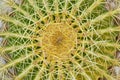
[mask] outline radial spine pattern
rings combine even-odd
[[[120,13],[120,6],[113,10],[109,11],[105,9],[106,0],[23,0],[22,4],[17,4],[12,0],[3,0],[12,8],[12,12],[8,14],[0,14],[0,18],[6,25],[1,29],[0,36],[3,37],[2,45],[0,48],[0,57],[4,58],[6,64],[0,66],[0,72],[2,72],[2,75],[6,75],[15,80],[99,80],[103,79],[108,80],[119,80],[120,76],[112,75],[109,69],[110,66],[115,66],[119,67],[120,64],[119,59],[115,59],[115,54],[117,50],[120,50],[120,41],[115,39],[120,31],[120,26],[116,26],[111,22],[116,15]],[[6,80],[6,78],[2,76],[2,80]],[[120,0],[116,0],[117,3]]]

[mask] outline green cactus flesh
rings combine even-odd
[[[116,36],[120,30],[120,26],[116,26],[111,22],[113,18],[116,14],[120,13],[120,9],[119,7],[113,10],[109,11],[105,10],[105,0],[26,0],[20,5],[16,4],[11,0],[7,0],[7,2],[13,9],[12,15],[0,15],[0,19],[7,23],[9,29],[0,32],[0,36],[2,36],[7,42],[6,44],[0,47],[0,56],[5,57],[7,63],[0,68],[0,72],[2,72],[5,74],[10,74],[9,71],[12,67],[16,73],[11,73],[11,77],[15,80],[98,80],[99,77],[104,77],[109,80],[116,80],[116,77],[112,76],[111,75],[108,70],[108,67],[113,66],[119,66],[120,64],[118,60],[114,57],[116,50],[120,50],[120,45],[118,41],[116,41]],[[5,78],[2,80],[6,80]]]

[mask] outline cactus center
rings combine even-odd
[[[44,53],[50,56],[57,56],[57,57],[61,58],[64,56],[62,55],[67,56],[68,56],[68,55],[74,47],[75,43],[76,35],[76,31],[75,33],[74,28],[71,27],[71,26],[64,23],[56,23],[52,24],[48,25],[50,26],[46,26],[46,28],[43,33],[42,44]]]
[[[63,42],[65,38],[65,36],[63,35],[64,34],[59,31],[56,31],[53,35],[52,37],[51,35],[51,42],[54,46],[58,46],[62,45]]]

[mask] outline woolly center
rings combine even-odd
[[[43,50],[45,53],[46,54],[50,56],[55,56],[59,57],[68,56],[68,55],[74,47],[75,44],[76,34],[74,30],[71,26],[64,23],[65,24],[59,24],[56,23],[52,24],[46,27],[46,28],[43,33],[42,44]]]
[[[64,43],[65,37],[62,32],[58,31],[56,31],[53,35],[52,37],[51,35],[51,41],[52,45],[57,46],[55,47],[62,45]]]

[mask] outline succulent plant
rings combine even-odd
[[[120,75],[112,75],[108,69],[111,66],[116,66],[117,69],[120,65],[119,59],[115,57],[116,50],[120,50],[120,41],[116,40],[116,36],[120,33],[120,25],[117,26],[112,23],[113,18],[120,13],[120,6],[118,6],[114,9],[108,10],[105,9],[106,1],[104,0],[24,0],[21,5],[12,0],[3,0],[14,10],[9,14],[0,14],[0,20],[5,23],[4,28],[1,30],[0,35],[3,39],[2,41],[2,45],[0,48],[0,57],[4,58],[5,62],[3,63],[0,62],[0,71],[2,76],[3,74],[2,80],[7,80],[4,75],[9,77],[15,80],[103,80],[119,80]],[[117,3],[120,0],[116,0]]]

